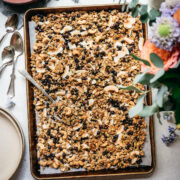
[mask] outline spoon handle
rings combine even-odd
[[[5,63],[0,66],[0,76],[3,71],[7,66],[13,64],[9,62]]]
[[[15,62],[17,58],[16,56],[15,61],[13,58],[13,64],[11,76],[11,79],[7,93],[7,94],[9,98],[13,98],[15,95],[15,90],[14,85],[15,75],[14,71],[15,73]]]
[[[1,44],[3,40],[8,33],[7,31],[2,37],[0,40],[0,44]]]
[[[52,103],[54,103],[55,105],[56,101],[52,98],[50,98],[52,97],[47,94],[49,93],[45,93],[47,92],[36,82],[26,70],[19,70],[19,73],[29,80],[32,84],[40,90],[48,99],[52,101]],[[56,113],[54,113],[54,117],[58,120],[66,125],[69,125],[63,121],[62,120]]]
[[[19,73],[29,80],[32,84],[36,87],[50,100],[54,103],[55,103],[54,99],[51,98],[51,96],[49,96],[45,90],[34,80],[26,70],[19,70]]]

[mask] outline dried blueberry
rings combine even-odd
[[[103,150],[103,154],[104,156],[108,154],[109,153],[106,149],[104,152]]]
[[[131,130],[126,133],[129,135],[133,135],[133,130],[132,132]]]
[[[130,150],[128,149],[132,146],[128,143],[125,148],[128,150]]]
[[[116,142],[117,138],[118,140],[118,135],[114,135],[116,136],[113,136],[112,142]]]

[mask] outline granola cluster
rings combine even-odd
[[[121,90],[118,85],[128,86],[132,84],[135,76],[140,70],[140,63],[134,60],[129,54],[132,53],[138,55],[143,43],[143,36],[142,25],[139,18],[133,18],[129,14],[121,12],[117,10],[110,10],[108,11],[81,11],[43,14],[39,14],[32,17],[32,21],[36,21],[36,41],[33,47],[33,52],[30,61],[33,78],[43,87],[50,96],[56,100],[56,103],[50,102],[39,90],[34,87],[34,103],[37,113],[38,118],[37,143],[37,154],[39,161],[39,165],[43,167],[60,168],[61,171],[68,171],[72,168],[84,168],[87,170],[97,170],[115,168],[125,168],[133,165],[137,166],[141,163],[141,159],[144,155],[143,146],[145,139],[145,131],[146,125],[144,119],[140,117],[129,118],[128,111],[136,103],[139,93],[131,90]],[[61,118],[62,122],[55,118],[54,113]],[[143,90],[142,85],[136,85],[139,89]]]

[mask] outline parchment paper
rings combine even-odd
[[[151,145],[149,127],[149,119],[148,117],[144,119],[147,125],[147,128],[145,129],[146,135],[146,139],[145,141],[143,150],[145,155],[144,156],[142,159],[142,161],[141,165],[144,166],[151,166],[152,162]],[[30,42],[31,54],[33,50],[33,46],[36,40],[35,26],[36,26],[35,22],[31,22],[30,20],[29,24],[29,28]],[[40,174],[47,174],[64,173],[59,170],[61,169],[57,169],[46,167],[48,168],[42,169],[44,168],[40,167]],[[75,169],[75,168],[67,172],[87,171],[83,168]],[[38,123],[38,115],[36,115],[36,123]]]

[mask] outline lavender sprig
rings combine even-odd
[[[175,133],[176,129],[170,126],[168,126],[169,135],[167,136],[163,135],[161,139],[162,139],[163,143],[165,143],[167,146],[174,142],[176,139],[177,136],[179,136]]]

